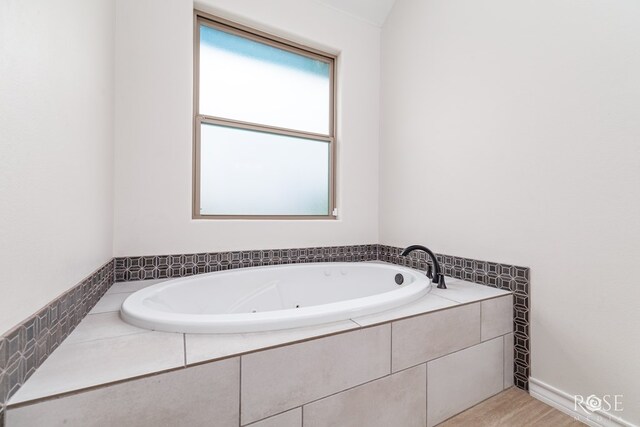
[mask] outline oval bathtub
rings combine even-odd
[[[170,280],[153,285],[133,293],[124,302],[121,309],[121,317],[127,322],[136,326],[161,331],[191,333],[240,333],[294,328],[343,320],[387,310],[402,305],[419,298],[430,290],[430,280],[418,271],[393,265],[362,262],[343,263],[316,263],[244,268],[204,274]],[[397,285],[396,280],[403,282]]]

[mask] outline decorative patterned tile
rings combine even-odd
[[[0,372],[3,372],[5,367],[7,366],[8,357],[7,348],[7,339],[4,337],[0,337]]]
[[[80,322],[114,282],[115,260],[111,260],[71,289],[0,338],[0,416],[5,403],[22,385],[71,332]],[[119,261],[123,263],[133,263],[130,259]],[[142,258],[135,258],[136,265],[141,262]]]
[[[272,249],[211,253],[163,255],[159,256],[129,257],[115,258],[115,277],[117,281],[145,280],[188,276],[208,272],[254,266],[312,262],[334,262],[369,261],[378,259],[378,245],[355,245],[351,246]]]

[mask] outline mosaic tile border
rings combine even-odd
[[[76,285],[10,331],[0,337],[0,426],[2,426],[4,405],[8,400],[73,330],[94,306],[114,282],[114,267],[116,262],[112,259]]]
[[[316,262],[349,262],[377,260],[377,244],[360,245],[277,249],[237,251],[172,255],[129,257],[120,257],[115,259],[115,282],[138,280],[172,278],[245,267]]]
[[[436,254],[439,263],[447,276],[513,292],[514,308],[514,385],[524,390],[528,390],[528,381],[530,370],[529,306],[530,302],[530,268],[471,259],[448,255]],[[414,252],[407,257],[401,257],[400,254],[403,248],[378,245],[378,259],[383,261],[418,269],[424,271],[431,262],[423,252]]]

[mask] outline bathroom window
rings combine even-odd
[[[332,219],[336,217],[335,200],[335,57],[201,13],[196,11],[194,66],[194,218],[269,218]]]

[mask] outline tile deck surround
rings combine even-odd
[[[402,265],[425,271],[430,262],[423,253],[413,253],[408,257],[399,257],[402,248],[373,244],[347,246],[262,250],[157,256],[115,258],[0,338],[0,427],[3,426],[5,403],[46,360],[61,343],[72,345],[99,339],[108,339],[115,334],[119,339],[129,335],[150,333],[122,323],[117,328],[104,319],[112,319],[120,303],[130,293],[164,279],[221,270],[253,266],[295,263],[344,261],[383,261]],[[254,351],[262,347],[270,347],[386,322],[395,318],[406,317],[459,304],[482,299],[481,295],[488,289],[503,289],[513,293],[513,333],[504,336],[505,347],[511,348],[515,372],[512,382],[519,388],[528,389],[529,361],[529,301],[530,273],[528,268],[437,254],[445,275],[484,285],[475,289],[481,294],[473,295],[468,292],[461,294],[453,287],[445,291],[434,289],[432,293],[433,301],[419,301],[399,308],[397,313],[390,314],[386,312],[308,330],[302,328],[294,335],[275,333],[267,338],[249,334],[221,340],[188,334],[183,337],[184,364],[188,365],[222,357],[227,353]],[[83,319],[87,320],[77,332],[64,340]],[[450,278],[446,284],[454,283]],[[511,383],[505,377],[505,384]]]
[[[194,274],[246,267],[295,263],[368,261],[377,260],[401,265],[425,271],[431,263],[424,252],[414,252],[406,257],[399,256],[403,248],[379,244],[259,250],[173,255],[120,257],[115,259],[115,272],[116,282],[143,279],[155,279],[186,276]],[[516,369],[514,380],[514,385],[527,391],[530,368],[529,308],[530,304],[530,269],[526,267],[443,254],[436,254],[445,275],[494,288],[509,290],[514,293],[514,362]]]
[[[507,342],[512,333],[503,327],[512,319],[511,292],[450,278],[449,284],[456,301],[428,293],[412,304],[370,316],[306,328],[245,334],[189,334],[154,332],[134,327],[123,322],[117,311],[95,312],[87,316],[69,337],[7,404],[7,427],[18,427],[44,423],[86,427],[123,424],[158,425],[185,421],[193,425],[204,425],[215,419],[220,426],[331,425],[337,422],[344,426],[431,425],[509,387],[503,377],[513,375],[513,366],[507,363],[512,349]],[[122,283],[115,292],[129,295],[131,291],[154,283]],[[473,323],[467,329],[449,323],[456,318]],[[432,343],[425,348],[407,346],[407,340]],[[395,358],[411,361],[395,369],[393,362]],[[447,398],[456,390],[462,390],[460,398]],[[483,303],[488,307],[486,320],[481,317]],[[155,409],[140,412],[141,407]]]
[[[426,313],[437,313],[452,307],[478,305],[480,300],[491,300],[509,295],[508,291],[483,286],[456,279],[449,279],[448,286],[459,295],[473,294],[473,304],[465,297],[457,297],[458,301],[442,298],[431,292],[413,303],[373,315],[323,325],[285,330],[242,334],[188,334],[157,332],[131,326],[120,319],[117,306],[108,312],[90,313],[59,348],[8,402],[8,407],[33,401],[167,370],[176,369],[239,355],[253,353],[321,337],[333,336],[349,331],[359,330],[404,319],[408,321]],[[154,284],[160,281],[122,283],[120,289],[137,289]],[[480,342],[479,329],[476,342]],[[132,292],[122,292],[126,296]]]

